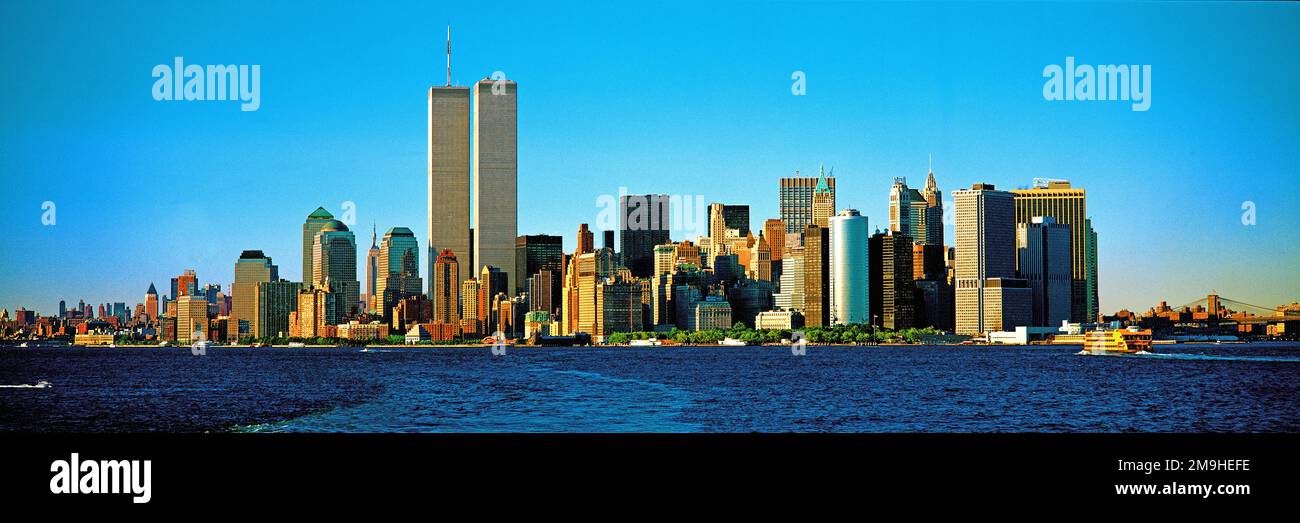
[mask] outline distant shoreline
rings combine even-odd
[[[313,344],[298,346],[280,344],[258,347],[247,344],[213,345],[208,348],[229,348],[325,349],[332,348],[379,349],[435,349],[491,348],[489,344],[395,344],[373,345],[325,345]],[[1016,347],[1028,349],[1058,347],[1082,347],[1080,343],[1060,344],[1030,344],[1026,345],[975,343],[887,343],[865,344],[823,343],[809,343],[807,347],[953,347]],[[506,344],[508,348],[520,349],[543,348],[643,348],[654,349],[682,347],[697,348],[724,347],[736,348],[755,347],[778,347],[789,348],[790,344],[770,343],[759,343],[742,346],[729,346],[717,344],[689,344],[668,343],[656,346],[634,346],[630,344],[579,345],[575,346],[557,345],[552,346],[538,345]],[[133,348],[190,349],[189,345],[181,344],[162,346],[154,344],[118,344],[114,346],[96,345],[49,344],[37,342],[36,346],[26,348],[72,348],[95,349]],[[1297,343],[1285,340],[1258,340],[1254,341],[1214,342],[1189,342],[1167,343],[1159,346],[1231,346],[1254,345],[1265,343]],[[5,343],[0,348],[23,348],[17,344]]]

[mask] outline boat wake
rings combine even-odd
[[[34,384],[3,385],[0,385],[0,388],[47,388],[51,386],[51,383],[47,381],[42,380]]]

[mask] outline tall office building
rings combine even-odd
[[[438,255],[433,267],[433,271],[430,275],[432,290],[432,309],[434,322],[455,325],[459,325],[461,318],[461,302],[459,293],[461,284],[458,262],[454,252],[450,249],[443,249]]]
[[[427,258],[429,265],[429,274],[433,274],[433,265],[444,250],[449,250],[470,275],[475,272],[471,247],[470,196],[471,167],[470,124],[471,92],[468,87],[452,86],[449,71],[446,86],[431,86],[428,92],[428,104],[427,207],[428,221]],[[429,292],[433,299],[435,278],[430,277]],[[448,46],[448,63],[450,63],[450,40]]]
[[[752,246],[749,251],[749,259],[747,265],[748,279],[769,282],[773,282],[773,250],[771,246],[760,231],[759,235]]]
[[[762,233],[765,237],[771,249],[771,258],[773,262],[781,262],[784,256],[786,241],[786,225],[779,219],[767,219],[764,223]]]
[[[1026,279],[1032,292],[1032,324],[1036,326],[1057,326],[1071,318],[1071,262],[1072,254],[1070,226],[1056,223],[1052,217],[1033,217],[1029,224],[1017,224],[1017,252],[1020,278]]]
[[[1088,322],[1098,321],[1100,311],[1099,306],[1098,286],[1097,243],[1097,235],[1090,218],[1085,219],[1086,232],[1085,261],[1087,265],[1087,271],[1085,275],[1087,292],[1087,305],[1086,310]]]
[[[711,236],[721,237],[726,234],[714,231],[737,230],[736,237],[744,237],[750,234],[750,210],[748,205],[730,205],[715,203],[708,207],[710,230]],[[665,201],[665,210],[667,205]]]
[[[554,314],[559,310],[561,286],[560,270],[539,270],[528,279],[528,304],[531,311],[544,311]]]
[[[779,290],[773,297],[775,307],[785,310],[803,311],[805,307],[804,292],[804,249],[801,247],[790,250],[788,254],[782,261],[783,272],[780,277]]]
[[[280,279],[275,281],[257,283],[256,322],[256,338],[290,336],[289,320],[290,314],[297,311],[302,283]]]
[[[844,324],[855,323],[866,324],[870,322],[868,254],[868,219],[855,209],[846,209],[829,220],[830,228],[831,320],[833,324]]]
[[[623,195],[620,199],[619,226],[620,236],[620,251],[623,265],[631,270],[632,275],[639,278],[651,277],[654,272],[654,250],[656,246],[669,243],[671,219],[668,195]]]
[[[835,203],[835,177],[825,177],[823,172],[819,177],[799,177],[797,171],[795,177],[784,177],[779,180],[779,210],[780,218],[785,225],[787,233],[803,234],[807,225],[814,224],[814,195],[819,195],[819,203],[828,202],[830,211],[826,216],[834,213]],[[819,206],[819,214],[825,214],[824,204]]]
[[[836,214],[836,201],[834,188],[833,184],[827,184],[826,180],[833,180],[833,178],[827,178],[825,174],[824,166],[819,167],[819,180],[813,191],[811,208],[812,218],[812,223],[820,227],[828,227],[829,219]]]
[[[190,295],[198,294],[198,283],[196,274],[193,269],[186,269],[182,275],[176,278],[176,287],[177,293],[173,296]]]
[[[672,243],[655,246],[653,253],[653,270],[652,277],[672,273],[676,267],[676,257],[677,245]]]
[[[341,221],[330,220],[320,228],[313,246],[312,279],[308,287],[327,287],[330,294],[329,298],[333,300],[332,313],[322,318],[330,325],[336,325],[355,315],[359,307],[360,284],[357,280],[357,262],[355,236]]]
[[[925,217],[926,231],[924,244],[944,246],[944,233],[942,192],[938,188],[932,168],[928,172],[925,186],[921,194],[926,204]]]
[[[386,323],[390,321],[392,308],[402,299],[420,294],[422,290],[422,281],[419,275],[418,242],[411,230],[405,227],[393,227],[387,231],[380,245],[374,302],[376,312],[381,315]]]
[[[334,216],[322,207],[318,208],[308,215],[303,225],[302,244],[302,281],[308,284],[312,282],[314,272],[313,261],[313,250],[316,236],[324,226],[334,220]]]
[[[380,249],[377,242],[377,230],[372,224],[372,244],[367,253],[366,264],[366,290],[364,300],[366,302],[368,312],[373,312],[377,309],[376,289],[380,273],[379,269]]]
[[[1057,180],[1035,179],[1033,188],[1010,191],[1015,195],[1015,224],[1029,224],[1034,216],[1052,217],[1056,222],[1070,227],[1072,247],[1071,322],[1086,322],[1095,321],[1095,315],[1089,315],[1088,301],[1096,301],[1095,293],[1090,290],[1088,276],[1090,272],[1087,255],[1086,191],[1082,188],[1072,188],[1069,181]]]
[[[913,327],[916,313],[914,273],[913,267],[914,257],[914,240],[908,236],[894,231],[886,233],[878,233],[872,236],[870,242],[870,271],[870,299],[872,322],[887,329],[900,330]]]
[[[238,341],[247,338],[260,336],[258,308],[258,284],[277,281],[279,277],[278,268],[261,250],[244,250],[234,265],[234,281],[231,286],[232,303],[227,328],[227,340]]]
[[[642,299],[645,282],[628,278],[630,271],[620,271],[625,275],[599,279],[595,284],[594,295],[595,300],[592,309],[595,313],[593,336],[603,337],[616,332],[637,332],[645,330]]]
[[[462,312],[461,327],[462,332],[467,336],[471,334],[475,335],[483,333],[485,326],[479,319],[480,309],[480,286],[477,278],[470,278],[462,282],[459,290],[461,301],[460,308]]]
[[[906,179],[898,176],[894,181],[889,197],[889,230],[905,235],[922,244],[928,243],[927,238],[927,202],[919,191],[907,186]]]
[[[957,334],[972,334],[1011,330],[1018,326],[1027,326],[1032,320],[1030,291],[1025,280],[1016,278],[1015,210],[1014,195],[1009,192],[995,190],[994,186],[987,184],[974,184],[970,190],[959,190],[952,193],[956,207],[955,330]]]
[[[156,289],[152,281],[146,293],[145,302],[145,312],[149,320],[155,320],[158,318],[159,310],[159,301]]]
[[[810,224],[803,229],[804,243],[803,268],[804,276],[804,307],[805,325],[809,327],[831,326],[830,279],[830,229]]]
[[[188,344],[194,341],[209,339],[208,308],[208,302],[203,296],[192,294],[187,294],[179,297],[176,301],[176,340],[181,343]]]
[[[617,247],[616,242],[615,231],[611,230],[602,231],[602,247],[609,249],[612,251],[616,250]]]
[[[594,235],[589,229],[587,223],[583,223],[579,225],[577,237],[576,249],[574,254],[578,255],[594,251]]]
[[[562,237],[553,235],[524,235],[516,238],[516,265],[520,271],[520,275],[526,278],[536,274],[543,270],[551,270],[558,271],[562,269],[564,255],[562,247]]]
[[[529,280],[535,275],[542,271],[562,272],[564,256],[562,245],[562,237],[551,235],[524,235],[516,237],[515,250],[515,265],[519,273],[517,282],[520,287],[514,290],[516,294],[527,290]]]
[[[508,276],[506,272],[496,267],[484,265],[479,273],[478,282],[478,293],[476,318],[485,329],[482,333],[487,334],[494,332],[497,322],[495,303],[499,295],[506,295],[509,283]]]
[[[583,332],[590,334],[597,332],[596,293],[598,284],[614,272],[613,254],[610,249],[603,248],[595,251],[576,255],[571,259],[571,264],[563,291],[564,299],[562,315],[566,333]]]
[[[514,244],[517,236],[517,83],[512,81],[483,79],[474,85],[471,155],[472,191],[473,267],[493,266],[506,273],[507,282],[504,292],[516,290],[516,276]]]

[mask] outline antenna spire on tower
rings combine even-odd
[[[450,27],[448,24],[447,28],[446,59],[447,64],[446,67],[446,76],[447,74],[446,86],[450,87],[452,84],[451,80],[450,63],[451,50],[450,31]]]

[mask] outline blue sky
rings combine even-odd
[[[923,184],[929,154],[944,193],[982,181],[1006,188],[1028,185],[1034,177],[1066,178],[1088,190],[1088,208],[1100,237],[1100,298],[1103,311],[1191,302],[1213,289],[1236,300],[1270,306],[1299,299],[1300,99],[1293,94],[1300,83],[1300,5],[1278,3],[896,3],[518,4],[500,1],[391,4],[257,2],[197,3],[4,2],[0,7],[0,167],[4,188],[0,192],[0,306],[54,312],[58,300],[138,303],[151,281],[161,288],[186,268],[196,269],[201,283],[229,285],[240,250],[261,249],[274,258],[284,277],[299,279],[301,222],[318,205],[340,214],[342,201],[355,202],[359,249],[369,246],[369,227],[408,226],[425,242],[426,89],[444,83],[444,27],[453,26],[453,78],[463,85],[500,70],[519,83],[519,232],[561,234],[570,250],[578,223],[597,221],[597,197],[620,190],[704,196],[707,201],[751,204],[753,225],[777,214],[777,179],[827,163],[839,179],[839,206],[860,208],[875,227],[886,223],[887,195],[893,176]],[[179,56],[193,64],[260,64],[261,110],[242,113],[235,102],[157,102],[151,96],[152,68]],[[1042,97],[1044,66],[1063,63],[1067,55],[1082,64],[1151,64],[1152,108],[1136,113],[1123,102],[1047,102]],[[791,95],[792,72],[806,74],[807,95]],[[56,203],[57,225],[41,225],[44,201]],[[1255,203],[1256,225],[1241,225],[1242,204]]]

